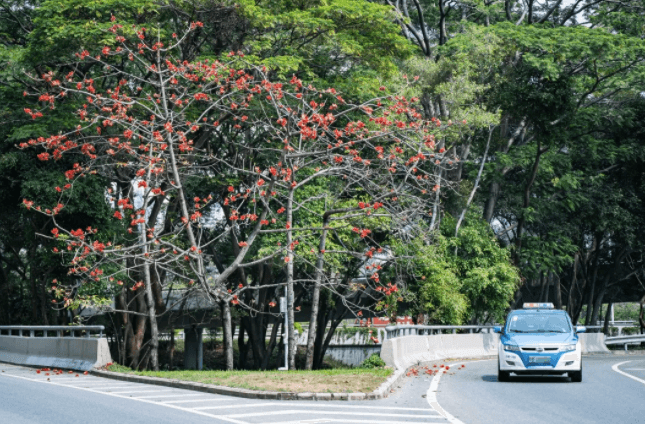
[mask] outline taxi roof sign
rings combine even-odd
[[[552,303],[524,303],[523,306],[524,309],[554,309],[554,304]]]

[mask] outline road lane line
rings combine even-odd
[[[441,407],[438,402],[436,394],[438,390],[440,380],[443,373],[438,373],[434,375],[434,376],[429,388],[426,393],[426,399],[429,405],[440,414],[446,418],[450,423],[455,424],[464,424],[463,422],[457,419]],[[465,361],[449,364],[447,365],[450,367],[454,367],[463,364],[470,364],[472,363],[493,360],[494,358],[488,359],[473,361]]]
[[[82,385],[75,386],[69,385],[61,385],[65,387],[80,388],[85,388],[95,390],[107,390],[122,389],[126,389],[133,388],[133,386],[128,386],[98,387],[85,387]]]
[[[174,398],[185,397],[200,396],[204,396],[204,394],[177,394],[175,395],[168,395],[154,396],[154,395],[138,397],[136,397],[142,399],[151,398]],[[181,402],[183,401],[179,401],[177,402]]]
[[[219,405],[215,406],[197,407],[192,408],[190,409],[196,410],[219,409],[230,408],[234,408],[242,406],[245,407],[254,407],[273,406],[277,404],[273,403],[252,403],[250,404],[239,404]],[[227,415],[230,416],[234,416],[232,415]],[[260,415],[262,414],[264,413],[260,413]]]
[[[427,408],[415,408],[397,407],[381,406],[383,407],[368,405],[363,406],[361,405],[339,405],[331,404],[336,408],[344,408],[365,409],[369,409],[371,410],[376,409],[397,410],[408,411],[414,411],[437,412]],[[318,404],[307,403],[303,402],[296,402],[290,401],[288,405],[294,405],[312,407],[330,407],[327,405],[318,403]]]
[[[118,394],[139,393],[146,393],[165,392],[169,392],[173,390],[171,389],[166,389],[162,390],[131,390],[127,391],[111,392],[109,393]]]
[[[315,424],[332,423],[355,424],[364,424],[367,422],[364,420],[353,420],[341,419],[329,418],[331,419],[324,418],[319,419],[301,420],[293,421],[271,422],[265,422],[261,424]],[[442,421],[435,421],[439,418],[434,418],[433,421],[390,421],[372,420],[368,422],[371,424],[417,424],[421,423],[428,424],[438,424],[447,422],[445,418],[440,418],[440,420]]]
[[[632,361],[625,361],[620,363],[619,363],[612,366],[612,369],[618,373],[628,377],[645,385],[645,380],[641,379],[623,371],[618,368],[621,365],[630,362],[634,362]]]
[[[430,416],[429,414],[425,416],[420,414],[419,415],[405,414],[370,413],[362,412],[316,411],[315,414],[332,415],[342,415],[365,416],[392,417],[409,418],[434,419],[443,417]],[[232,414],[226,415],[226,417],[235,418],[241,418],[261,416],[278,415],[303,414],[309,414],[312,412],[307,410],[292,409],[290,410],[284,410],[259,412],[239,414]],[[257,406],[255,405],[239,405],[242,406]],[[360,421],[365,423],[365,420]],[[342,421],[346,423],[346,420]]]
[[[124,399],[162,406],[195,414],[225,421],[235,424],[250,424],[250,423],[223,416],[219,416],[174,405],[170,405],[158,402],[151,401],[144,399],[138,399],[133,397],[116,394],[108,392],[99,392],[92,389],[66,386],[58,383],[52,382],[35,380],[30,378],[3,373],[0,373],[0,376],[4,376],[12,378],[16,378],[39,383],[71,388],[114,397]]]
[[[115,384],[120,384],[122,385],[117,387],[133,387],[131,386],[123,386],[123,381],[119,381],[121,382],[108,383],[102,382],[104,383],[85,383],[79,382],[75,384],[63,383],[57,383],[63,386],[67,386],[69,387],[83,385],[93,386],[100,387],[114,387]]]
[[[206,398],[204,399],[185,400],[169,401],[161,401],[159,402],[163,404],[184,403],[205,402],[210,401],[221,401],[230,400],[228,399],[216,399]],[[200,396],[204,396],[202,395],[200,394]]]

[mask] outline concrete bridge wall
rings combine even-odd
[[[103,366],[112,361],[107,340],[103,338],[53,337],[27,337],[0,335],[0,361],[16,364],[80,370],[84,371]]]

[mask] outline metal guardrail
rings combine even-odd
[[[0,335],[4,335],[13,336],[16,331],[18,337],[37,337],[36,332],[42,332],[42,337],[49,337],[48,332],[56,332],[56,337],[63,337],[67,335],[71,337],[76,337],[77,332],[87,338],[89,338],[92,332],[99,332],[99,338],[103,338],[104,326],[100,325],[94,326],[0,326]],[[5,334],[6,331],[9,334]]]
[[[638,335],[621,336],[609,337],[605,338],[605,344],[609,345],[612,344],[622,344],[641,343],[645,342],[645,334],[636,334]]]
[[[385,327],[386,333],[388,339],[402,336],[417,335],[423,335],[444,334],[443,331],[449,331],[453,334],[457,334],[457,330],[468,330],[469,333],[484,332],[492,333],[494,325],[411,325],[402,325],[400,326],[389,326]]]
[[[623,344],[626,352],[628,351],[628,345],[633,344],[645,343],[645,334],[638,334],[634,335],[623,336],[605,337],[605,345],[618,345]]]

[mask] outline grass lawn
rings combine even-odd
[[[393,370],[388,368],[358,369],[332,369],[312,371],[193,371],[186,370],[176,371],[162,371],[158,372],[150,371],[136,372],[126,367],[115,364],[107,368],[111,371],[127,373],[151,377],[158,377],[247,389],[290,392],[309,392],[346,393],[357,392],[368,393],[379,387],[391,374]]]

